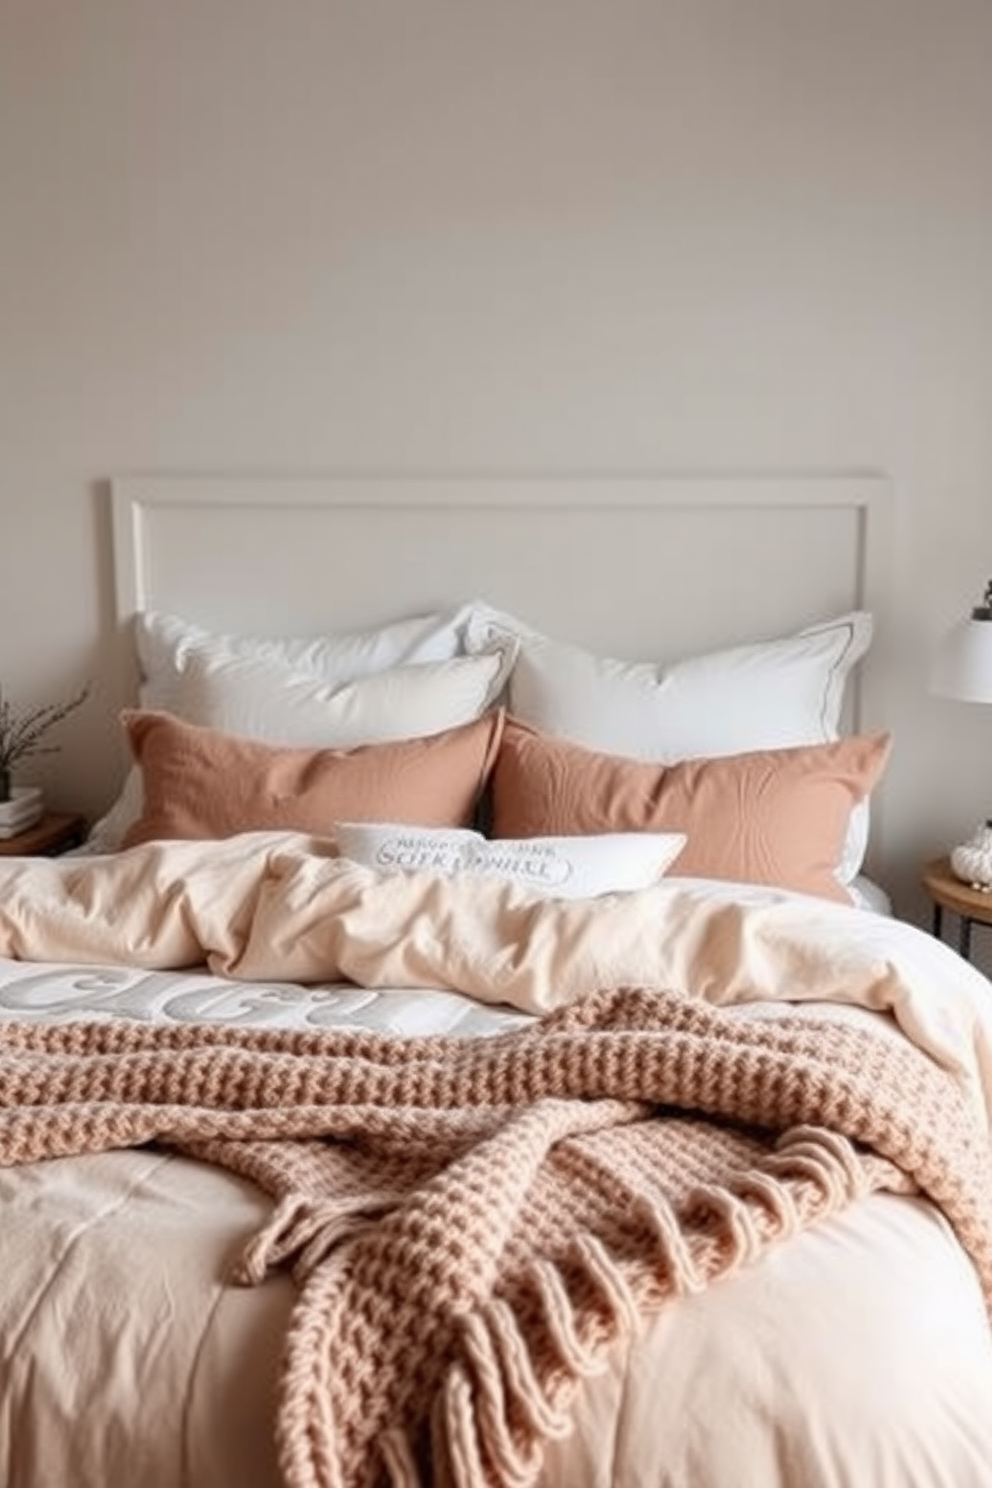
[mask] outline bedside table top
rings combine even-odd
[[[58,854],[78,845],[83,841],[86,831],[86,822],[83,816],[77,813],[46,811],[34,825],[8,838],[0,838],[0,856],[42,856]]]
[[[927,863],[922,874],[922,883],[931,900],[955,913],[986,924],[992,924],[992,893],[973,888],[955,875],[951,869],[949,856],[944,856]]]

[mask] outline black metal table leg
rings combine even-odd
[[[970,960],[972,918],[966,915],[961,915],[959,922],[959,942],[958,947],[960,955],[966,960]]]

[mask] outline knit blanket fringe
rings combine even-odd
[[[580,1383],[608,1367],[612,1351],[657,1310],[758,1260],[769,1248],[878,1189],[923,1193],[941,1207],[971,1257],[992,1308],[992,1161],[985,1131],[950,1077],[900,1035],[807,1014],[753,1020],[663,991],[624,989],[597,994],[522,1031],[477,1041],[445,1037],[406,1040],[352,1031],[308,1033],[106,1024],[0,1028],[0,1165],[156,1141],[239,1172],[274,1196],[273,1215],[240,1256],[232,1281],[256,1285],[275,1266],[290,1266],[299,1285],[282,1361],[277,1432],[281,1469],[288,1488],[525,1488],[538,1479],[545,1445],[568,1432]]]

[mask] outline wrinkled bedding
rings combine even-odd
[[[652,1319],[641,1337],[616,1349],[611,1368],[584,1383],[572,1436],[550,1444],[541,1481],[558,1488],[631,1484],[686,1488],[745,1481],[781,1488],[801,1483],[888,1488],[985,1488],[988,1478],[988,1394],[992,1380],[992,1347],[973,1271],[937,1212],[924,1201],[881,1194],[772,1250],[762,1263]],[[164,1152],[145,1150],[57,1160],[44,1169],[0,1173],[0,1196],[15,1222],[4,1230],[3,1332],[5,1365],[0,1418],[0,1474],[12,1488],[73,1484],[81,1488],[175,1488],[277,1488],[274,1446],[276,1368],[294,1294],[290,1276],[279,1272],[252,1290],[227,1284],[232,1259],[265,1218],[269,1202],[254,1186],[226,1172]],[[822,1327],[828,1295],[831,1314],[844,1327]],[[755,1465],[753,1477],[737,1477],[741,1462]]]
[[[766,1488],[949,1488],[988,1488],[992,1342],[973,1269],[939,1213],[924,1199],[877,1194],[771,1251],[762,1262],[650,1319],[642,1334],[616,1346],[608,1368],[583,1383],[570,1436],[549,1444],[540,1481],[551,1488],[693,1488],[754,1483]],[[0,1479],[11,1488],[279,1488],[274,1442],[278,1364],[295,1291],[288,1273],[274,1272],[260,1288],[230,1286],[232,1261],[266,1218],[270,1202],[253,1185],[223,1170],[155,1149],[65,1159],[0,1174],[4,1210],[2,1314],[4,1381],[0,1398]]]
[[[0,860],[0,958],[157,970],[200,968],[235,981],[266,984],[347,982],[367,989],[433,989],[464,994],[475,1002],[539,1016],[606,986],[668,987],[719,1005],[817,1001],[888,1013],[911,1039],[955,1073],[987,1115],[992,1109],[992,1013],[987,980],[943,945],[902,922],[786,891],[671,877],[651,889],[581,901],[547,900],[495,879],[380,872],[338,858],[331,839],[264,831],[217,841],[154,842],[116,855],[71,859]]]
[[[481,896],[451,884],[353,874],[309,841],[284,838],[229,844],[244,860],[241,879],[215,851],[183,857],[158,848],[112,861],[131,876],[127,895],[62,863],[25,864],[0,887],[0,1021],[43,1025],[76,1022],[323,1028],[340,1024],[387,1032],[485,1037],[528,1025],[548,1004],[580,999],[599,985],[655,985],[730,1008],[738,1020],[773,1019],[802,1010],[912,1043],[943,1069],[987,1127],[992,1087],[992,994],[984,978],[929,936],[881,916],[768,891],[678,879],[579,914],[496,890]],[[698,1488],[726,1484],[984,1488],[992,1482],[992,1336],[974,1268],[939,1208],[919,1195],[876,1192],[772,1248],[760,1262],[655,1315],[583,1383],[572,1431],[548,1445],[540,1480],[550,1488]],[[0,1397],[0,1479],[13,1488],[133,1484],[276,1488],[274,1393],[295,1284],[280,1270],[252,1289],[229,1285],[234,1261],[271,1212],[271,1199],[238,1175],[153,1145],[0,1169],[3,1381]],[[297,915],[280,962],[266,930]],[[136,918],[151,864],[154,924]],[[344,968],[369,985],[338,983]]]

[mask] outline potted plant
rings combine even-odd
[[[42,742],[50,729],[59,724],[86,700],[90,687],[86,684],[78,695],[66,702],[39,705],[18,711],[0,688],[0,803],[11,800],[11,770],[21,760],[38,754],[55,752],[60,746]]]

